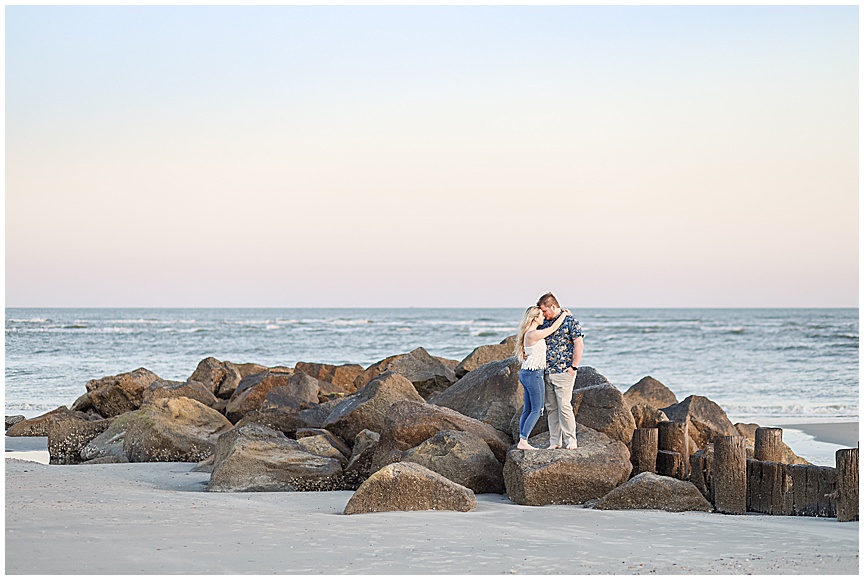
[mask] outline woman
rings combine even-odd
[[[515,353],[521,362],[520,381],[523,385],[524,397],[524,408],[520,420],[518,449],[538,449],[527,442],[532,430],[540,416],[544,404],[545,390],[544,373],[546,366],[546,344],[544,339],[560,327],[569,312],[565,310],[550,327],[539,331],[537,327],[544,322],[544,317],[540,307],[532,306],[527,309],[517,334]]]

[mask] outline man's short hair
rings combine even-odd
[[[548,292],[539,298],[537,302],[537,307],[548,306],[552,306],[560,308],[560,304],[552,293]]]

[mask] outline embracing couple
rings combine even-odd
[[[584,345],[581,326],[568,310],[562,310],[557,300],[550,292],[538,299],[537,305],[527,309],[517,334],[516,355],[521,362],[520,380],[524,390],[524,408],[520,420],[520,437],[517,449],[537,449],[527,442],[531,432],[540,416],[545,402],[549,427],[549,449],[559,449],[563,445],[568,449],[577,449],[576,426],[571,400],[578,365],[581,359]]]

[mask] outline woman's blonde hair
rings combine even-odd
[[[530,324],[539,315],[543,313],[540,308],[536,306],[532,306],[527,308],[517,334],[515,349],[515,354],[519,361],[521,362],[525,360],[524,345],[524,338]]]

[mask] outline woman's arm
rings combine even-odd
[[[570,315],[569,310],[562,310],[561,314],[551,326],[545,329],[537,329],[529,331],[525,335],[526,339],[530,337],[531,340],[539,340],[548,336],[557,331],[563,323],[566,317]]]

